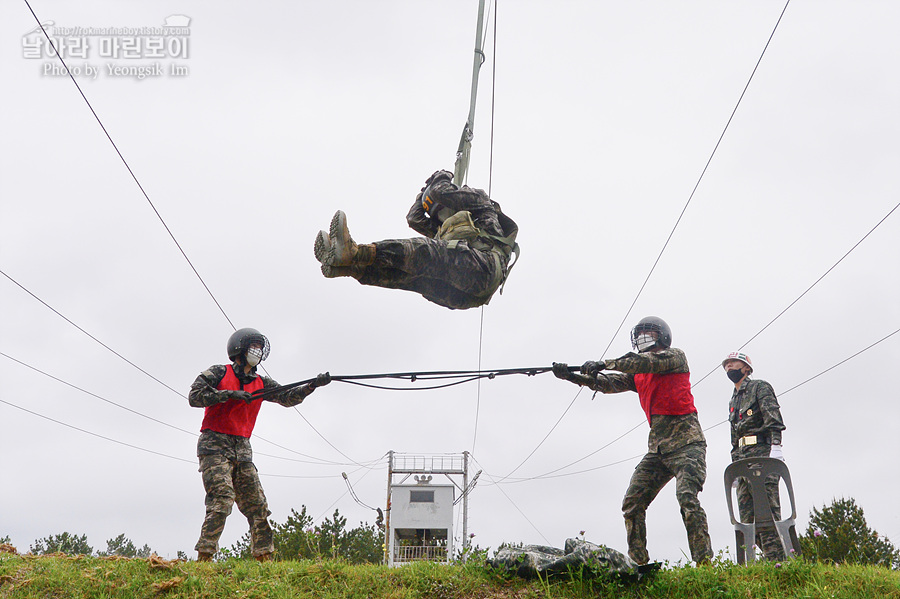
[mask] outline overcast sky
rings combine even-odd
[[[486,189],[520,225],[521,259],[505,288],[484,310],[449,311],[411,293],[322,278],[312,251],[315,235],[342,208],[359,242],[414,236],[404,217],[423,181],[436,169],[450,168],[468,109],[477,2],[453,0],[236,3],[29,0],[39,18],[58,28],[155,28],[172,16],[189,18],[189,30],[154,59],[154,33],[143,34],[138,57],[128,57],[128,34],[62,35],[88,40],[68,58],[88,99],[152,202],[145,198],[74,85],[34,43],[36,22],[25,2],[3,2],[0,11],[0,63],[5,88],[0,167],[0,380],[1,464],[0,532],[24,553],[36,540],[65,531],[85,535],[96,550],[121,533],[167,557],[193,552],[205,509],[194,449],[203,413],[184,399],[198,372],[227,360],[224,346],[233,326],[259,328],[272,342],[267,372],[282,384],[316,375],[471,369],[545,366],[618,356],[630,350],[628,331],[644,315],[664,317],[690,362],[696,403],[708,440],[708,480],[700,499],[708,514],[714,550],[735,553],[721,475],[731,458],[726,406],[733,387],[718,366],[728,353],[742,347],[778,394],[786,426],[783,449],[793,477],[801,533],[812,508],[853,496],[876,531],[899,542],[896,364],[900,363],[900,333],[806,383],[900,328],[900,214],[894,213],[842,260],[898,203],[900,152],[900,5],[884,0],[791,2],[709,167],[703,171],[784,8],[784,1],[500,2],[495,55],[490,31],[481,79],[469,184]],[[352,501],[340,473],[346,472],[363,502],[383,506],[387,483],[386,453],[472,453],[472,472],[484,471],[470,497],[470,529],[481,548],[507,541],[561,545],[583,530],[587,539],[626,551],[621,500],[649,432],[635,394],[597,396],[545,375],[504,377],[433,392],[380,391],[336,383],[318,391],[296,410],[264,405],[253,436],[257,463],[275,522],[304,505],[318,522],[338,508],[354,526],[375,516]],[[684,561],[689,554],[672,482],[648,511],[649,552],[654,560]],[[236,509],[220,542],[228,548],[248,530]],[[637,295],[686,205],[682,217],[644,290]],[[156,64],[161,71],[141,80],[127,73]],[[173,235],[223,310],[219,309],[174,242]]]

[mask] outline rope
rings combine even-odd
[[[432,380],[461,379],[454,382],[441,385],[426,387],[419,387],[414,390],[427,390],[448,387],[484,378],[493,379],[499,376],[522,374],[529,376],[550,372],[553,367],[529,367],[525,368],[517,368],[486,370],[427,371],[348,375],[331,375],[331,381],[341,382],[374,388],[390,390],[413,390],[408,388],[371,385],[356,382],[362,380],[387,379],[406,380],[413,383],[422,380],[428,381]],[[294,388],[314,382],[316,378],[310,378],[304,380],[258,391],[253,394],[254,398],[267,398],[277,395]],[[569,371],[577,371],[578,367],[569,366]]]

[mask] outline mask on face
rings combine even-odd
[[[730,370],[726,372],[727,376],[733,383],[737,384],[744,376],[743,371],[739,369],[737,370]]]
[[[246,360],[249,366],[254,367],[258,365],[262,356],[262,350],[259,348],[251,348],[247,350]]]
[[[653,347],[657,343],[657,339],[653,335],[649,333],[639,333],[635,341],[635,344],[639,352],[643,352]]]

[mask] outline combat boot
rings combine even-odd
[[[211,562],[212,560],[213,555],[212,553],[204,552],[198,552],[197,562]]]
[[[267,553],[266,553],[255,556],[255,559],[259,562],[266,562],[271,560],[272,554],[271,552]]]
[[[335,214],[331,222],[329,235],[331,248],[330,259],[323,263],[332,266],[350,266],[358,249],[357,245],[352,238],[348,228],[346,214],[339,209]]]
[[[325,265],[330,258],[332,251],[332,247],[329,235],[326,231],[320,230],[317,235],[314,244],[314,254],[316,258],[321,264]]]

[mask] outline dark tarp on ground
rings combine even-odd
[[[492,567],[505,570],[524,578],[532,578],[539,575],[545,576],[573,571],[589,566],[588,571],[592,573],[606,573],[638,578],[647,569],[639,566],[625,555],[615,550],[579,539],[566,539],[564,550],[553,547],[538,545],[526,545],[518,547],[502,547],[489,563]]]

